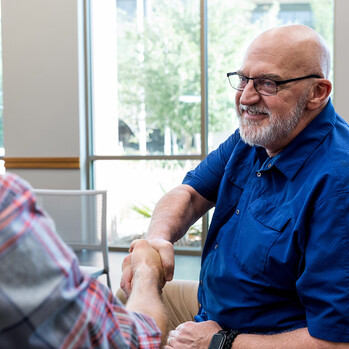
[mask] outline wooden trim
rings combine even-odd
[[[80,169],[80,161],[79,157],[36,157],[32,158],[26,157],[4,157],[5,165],[5,169],[21,169],[19,168],[26,169]]]

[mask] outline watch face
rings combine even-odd
[[[225,334],[217,333],[212,337],[209,347],[209,349],[223,349],[226,337],[226,335]]]

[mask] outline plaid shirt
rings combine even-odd
[[[127,311],[109,289],[92,278],[81,273],[75,255],[56,234],[53,221],[38,208],[30,187],[27,183],[12,174],[0,176],[0,348],[80,348],[160,348],[160,340],[161,334],[153,319],[144,315]]]

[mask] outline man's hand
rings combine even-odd
[[[124,261],[123,265],[123,269],[127,269],[131,273],[132,277],[131,283],[127,286],[133,291],[128,295],[129,297],[126,306],[127,310],[148,315],[153,317],[162,334],[162,343],[164,342],[167,332],[167,317],[166,310],[161,299],[161,292],[165,283],[163,269],[159,253],[153,248],[147,240],[142,239],[132,243],[131,252]]]
[[[152,280],[158,284],[158,289],[161,290],[165,283],[163,269],[160,256],[158,252],[153,248],[147,240],[138,240],[131,244],[131,268],[133,276],[133,281],[139,277],[144,279],[145,278],[150,281]]]
[[[180,325],[174,330],[169,332],[166,344],[164,348],[165,349],[207,349],[213,336],[217,332],[222,329],[216,322],[212,321],[206,321],[202,322],[187,322]]]
[[[174,271],[174,266],[175,262],[174,257],[174,248],[172,243],[164,239],[160,238],[155,238],[157,239],[146,239],[149,243],[160,255],[164,272],[165,281],[170,281],[173,279]],[[132,248],[132,243],[131,246]]]
[[[147,240],[139,239],[133,241],[130,248],[130,253],[124,260],[122,266],[123,275],[121,281],[121,287],[124,291],[128,299],[133,286],[134,278],[139,277],[145,278],[145,274],[149,280],[153,280],[160,290],[162,289],[165,283],[163,270],[160,255],[150,244]]]
[[[160,256],[164,274],[164,281],[171,281],[173,277],[174,269],[174,251],[172,243],[166,240],[162,239],[157,239],[141,240],[137,239],[132,242],[129,251],[132,253],[126,257],[123,262],[122,269],[122,276],[120,285],[123,290],[128,298],[132,290],[132,282],[134,271],[132,267],[132,254],[134,250],[138,247],[139,242],[147,242],[153,249],[157,251]]]
[[[132,277],[133,277],[132,273],[131,258],[131,253],[124,258],[122,265],[122,274],[120,284],[121,289],[123,290],[127,299],[128,299],[132,290]]]

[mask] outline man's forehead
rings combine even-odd
[[[277,80],[281,80],[282,78],[282,76],[271,71],[265,71],[261,70],[261,71],[256,73],[256,74],[251,75],[246,71],[240,69],[236,71],[241,75],[251,78],[259,77],[268,79]]]
[[[290,72],[297,71],[301,72],[304,68],[304,54],[298,46],[286,45],[278,45],[274,42],[263,41],[259,40],[250,45],[250,46],[246,52],[239,70],[245,73],[252,74],[255,76],[273,74],[279,77],[284,77],[290,75]]]
[[[263,76],[271,78],[278,78],[282,77],[286,70],[287,72],[287,67],[285,67],[284,60],[280,58],[268,54],[264,55],[260,54],[258,55],[246,55],[238,71],[240,73],[246,76],[250,77]]]

